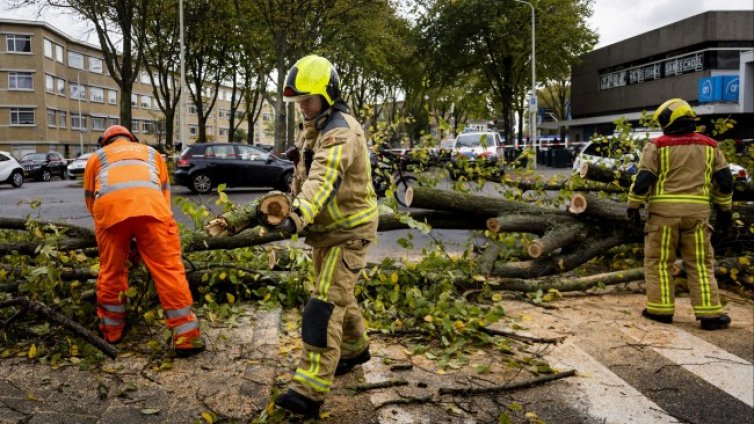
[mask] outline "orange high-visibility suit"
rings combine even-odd
[[[126,263],[131,240],[135,238],[140,255],[153,277],[160,301],[165,311],[168,326],[173,332],[173,339],[176,350],[191,349],[201,336],[197,318],[191,309],[192,299],[181,258],[181,249],[178,229],[171,212],[168,173],[164,160],[154,148],[119,137],[91,156],[87,163],[84,176],[85,197],[87,208],[94,218],[96,238],[100,253],[100,270],[97,282],[97,312],[100,319],[100,330],[109,342],[119,342],[125,325],[125,292],[128,288]]]

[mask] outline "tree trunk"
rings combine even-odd
[[[542,237],[531,242],[527,247],[527,252],[529,256],[535,259],[552,252],[560,248],[567,246],[580,239],[587,228],[582,224],[576,224],[574,225],[559,225],[549,231]]]

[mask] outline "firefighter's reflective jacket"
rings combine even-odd
[[[173,218],[170,206],[170,194],[167,167],[161,155],[153,148],[123,139],[118,139],[95,152],[89,159],[85,169],[84,184],[86,207],[93,216],[97,228],[104,229],[131,217],[150,216],[162,221]]]
[[[724,156],[719,149],[715,140],[698,133],[690,133],[679,135],[664,135],[653,140],[645,145],[639,166],[639,170],[629,191],[628,208],[637,208],[644,203],[648,203],[648,212],[666,217],[687,216],[709,216],[711,202],[722,210],[730,210],[732,202],[732,178]]]
[[[307,230],[306,243],[316,247],[330,246],[352,240],[373,240],[376,236],[378,217],[376,197],[372,184],[369,152],[363,131],[358,121],[347,113],[335,110],[330,116],[321,130],[317,131],[307,122],[303,133],[297,144],[301,152],[301,159],[295,168],[292,189],[295,196],[294,203],[300,220],[296,223],[300,230],[305,226]]]

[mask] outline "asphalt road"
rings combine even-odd
[[[20,218],[31,217],[44,220],[59,220],[82,226],[93,228],[93,220],[85,206],[81,179],[73,180],[62,180],[55,178],[48,182],[26,181],[21,188],[14,188],[9,185],[0,185],[0,216]],[[442,240],[446,249],[450,252],[463,250],[471,234],[467,231],[455,230],[433,230],[429,236],[414,230],[383,232],[370,252],[369,261],[377,261],[385,257],[408,255],[412,256],[421,255],[421,250],[435,239]],[[206,195],[193,194],[188,188],[180,186],[171,186],[172,208],[177,222],[189,226],[194,225],[191,219],[185,215],[175,200],[179,197],[204,205],[214,213],[219,213],[223,210],[215,204],[218,197],[216,192]],[[235,188],[226,190],[230,200],[237,204],[246,204],[268,192],[269,188]],[[413,248],[407,250],[398,246],[397,240],[406,236],[411,232]]]

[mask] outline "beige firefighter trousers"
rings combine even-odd
[[[644,262],[647,297],[647,309],[650,313],[664,315],[673,315],[675,310],[674,301],[674,286],[672,266],[676,259],[677,252],[680,252],[687,275],[689,293],[694,312],[697,317],[718,316],[722,314],[722,307],[719,300],[718,287],[714,272],[714,252],[710,241],[711,229],[707,217],[665,217],[650,213],[645,226],[645,257]]]
[[[290,386],[295,391],[313,400],[322,401],[330,389],[338,362],[341,357],[348,358],[356,356],[369,346],[363,319],[354,295],[354,288],[361,270],[365,266],[368,241],[352,240],[339,245],[323,248],[313,248],[313,262],[315,270],[315,287],[303,313],[302,322],[303,355]]]

